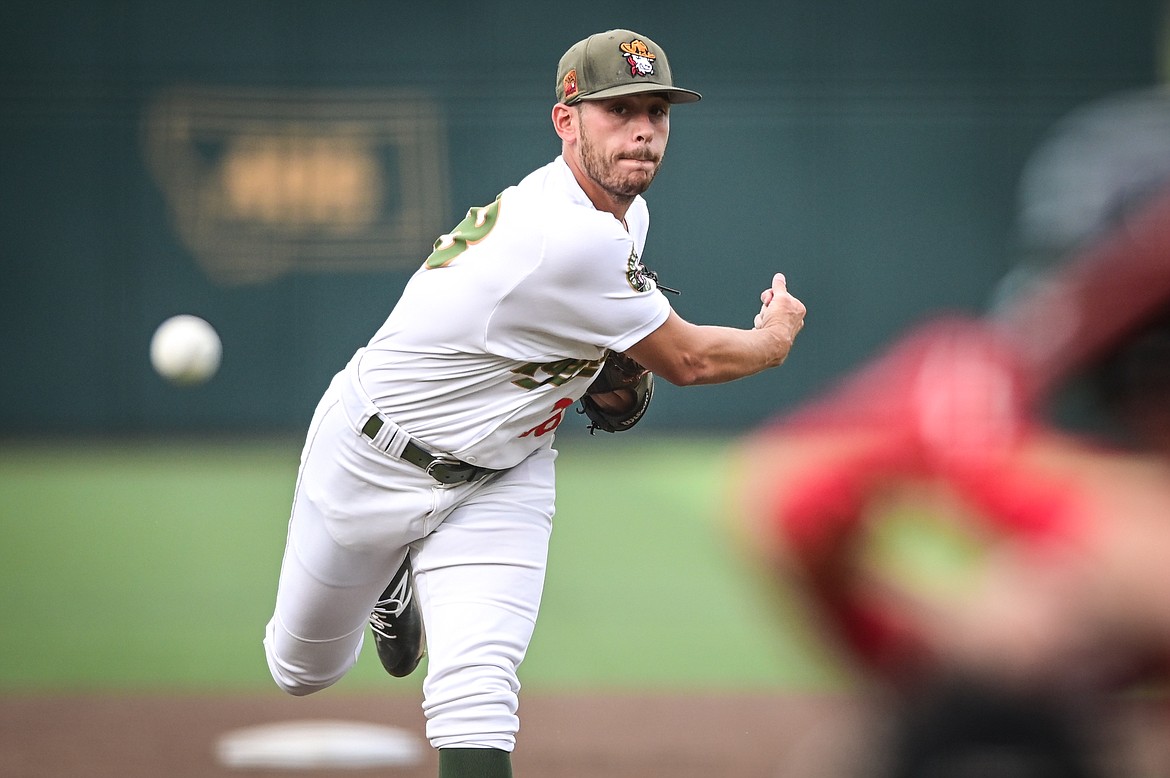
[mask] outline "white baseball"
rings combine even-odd
[[[153,367],[161,376],[175,384],[186,385],[199,384],[211,378],[217,372],[222,356],[222,344],[217,332],[206,320],[193,315],[183,314],[171,317],[159,325],[152,338],[150,348],[150,356]]]

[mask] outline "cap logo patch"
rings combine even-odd
[[[564,99],[567,100],[576,95],[578,91],[577,75],[575,69],[570,69],[565,75],[563,79],[562,84]]]
[[[627,43],[621,43],[620,47],[631,70],[631,76],[654,76],[654,61],[656,56],[641,39],[635,39]]]

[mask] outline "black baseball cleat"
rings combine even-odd
[[[379,659],[387,673],[395,677],[406,677],[416,669],[425,653],[425,638],[421,615],[414,597],[409,555],[377,601],[369,619]]]

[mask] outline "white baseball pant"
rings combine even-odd
[[[264,642],[270,671],[278,686],[292,695],[307,695],[336,683],[357,661],[371,609],[408,552],[413,558],[415,593],[423,616],[428,647],[428,670],[423,689],[427,735],[433,747],[513,749],[518,728],[518,668],[530,642],[541,599],[554,506],[556,451],[547,444],[515,467],[472,483],[442,486],[416,466],[383,452],[385,429],[372,441],[358,432],[375,409],[346,370],[337,375],[317,407],[303,448],[274,611]]]

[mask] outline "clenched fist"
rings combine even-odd
[[[761,293],[761,308],[754,320],[755,329],[774,327],[784,330],[788,341],[792,342],[804,325],[806,307],[801,301],[788,292],[784,273],[775,273],[772,286]]]

